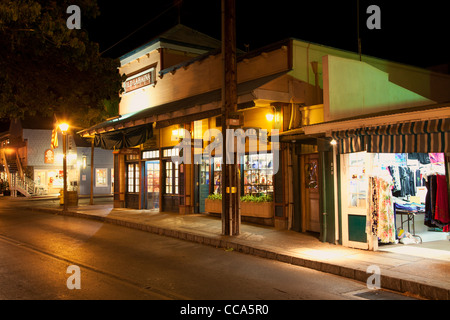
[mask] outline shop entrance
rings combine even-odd
[[[365,152],[341,155],[341,204],[342,226],[342,242],[343,246],[362,249],[369,249],[369,243],[372,240],[367,233],[366,227],[368,206],[368,171],[371,167],[370,163],[371,157]]]
[[[203,159],[201,164],[195,165],[195,186],[196,186],[195,190],[196,212],[202,213],[205,212],[205,201],[209,194],[209,190],[210,174],[208,160]]]
[[[441,249],[443,244],[450,252],[450,244],[448,240],[450,219],[449,215],[448,192],[448,172],[444,153],[370,153],[362,152],[341,155],[341,203],[342,225],[342,240],[344,246],[368,249],[394,251],[407,245],[419,247],[426,242],[429,249],[434,241]]]
[[[178,212],[179,210],[179,165],[171,160],[163,160],[163,178],[162,201],[162,211],[173,212]]]
[[[158,209],[159,207],[160,181],[160,163],[157,159],[152,161],[146,161],[145,164],[146,189],[146,209]]]
[[[305,156],[304,164],[305,189],[304,187],[305,210],[305,225],[306,231],[320,232],[320,218],[319,179],[319,154],[311,154]]]

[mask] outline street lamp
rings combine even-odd
[[[61,130],[63,137],[63,212],[67,211],[68,204],[67,203],[67,133],[69,126],[67,123],[63,123],[59,124],[59,126],[60,131]]]

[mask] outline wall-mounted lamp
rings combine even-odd
[[[266,116],[267,121],[272,122],[274,118],[274,114],[272,113],[267,113]]]
[[[280,118],[280,113],[278,112],[277,111],[276,107],[271,105],[270,107],[271,109],[266,115],[266,120],[270,122],[275,121],[275,122],[279,122]]]
[[[177,141],[184,138],[184,128],[180,127],[179,127],[176,129],[172,130],[172,135],[171,140],[173,141]]]
[[[87,159],[86,155],[83,155],[82,158],[82,168],[85,169],[86,169],[87,163]]]
[[[337,145],[337,141],[334,139],[330,141],[330,144],[333,146]]]

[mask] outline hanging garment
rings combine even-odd
[[[445,159],[444,158],[444,154],[442,153],[431,153],[429,154],[430,162],[433,163],[444,163]]]
[[[418,168],[415,172],[415,183],[416,187],[420,187],[422,186],[422,182],[421,173],[419,169]],[[416,192],[417,194],[417,189]]]
[[[436,175],[436,197],[435,212],[434,219],[440,223],[445,224],[450,223],[449,211],[448,202],[448,191],[446,177],[445,175]]]
[[[393,180],[393,191],[395,192],[399,192],[401,191],[401,187],[400,178],[398,167],[393,166],[389,166],[388,169],[390,173]]]
[[[424,153],[409,153],[408,155],[408,159],[417,159],[422,164],[429,164],[430,162],[430,158],[428,154]]]
[[[414,171],[413,171],[409,168],[407,168],[407,173],[409,177],[409,195],[414,196],[416,195],[416,189],[415,176]]]
[[[370,215],[369,218],[372,223],[371,233],[375,235],[376,234],[381,243],[391,243],[395,242],[396,233],[395,224],[395,220],[392,196],[391,191],[393,184],[383,179],[376,177],[371,177],[370,182],[370,198],[369,211]]]
[[[404,166],[400,166],[398,167],[400,186],[400,190],[398,190],[394,192],[394,196],[402,198],[413,193],[415,188],[414,177],[412,177],[412,182],[411,179],[411,171],[408,167]]]
[[[376,184],[376,178],[374,177],[370,177],[369,180],[369,217],[368,221],[370,221],[370,230],[367,230],[367,234],[368,233],[372,235],[378,235],[378,196]]]
[[[393,207],[393,203],[392,199],[391,192],[392,185],[385,181],[381,179],[377,179],[377,188],[379,191],[379,206],[378,233],[378,237],[382,243],[391,243],[395,242],[395,223]]]
[[[425,209],[424,224],[431,228],[444,228],[446,224],[439,221],[435,219],[436,208],[437,188],[437,175],[429,175],[426,179],[425,184],[427,188],[427,192],[425,204]]]

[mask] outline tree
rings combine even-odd
[[[100,56],[98,43],[91,42],[83,25],[100,14],[96,0],[49,0],[0,0],[0,83],[0,118],[22,118],[35,115],[67,117],[72,125],[85,128],[108,117],[111,103],[117,103],[124,79],[118,72],[119,60]],[[81,12],[81,29],[69,29],[66,24],[71,14],[66,11],[70,5],[77,5]]]

